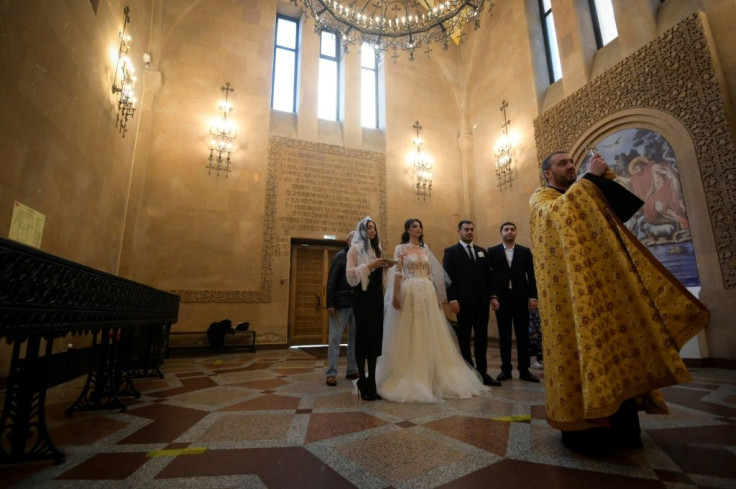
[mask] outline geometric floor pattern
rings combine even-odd
[[[125,399],[127,410],[63,415],[83,387],[83,377],[51,389],[47,395],[47,418],[52,440],[68,455],[64,464],[36,463],[0,466],[0,488],[190,488],[360,488],[372,489],[395,488],[545,488],[645,489],[736,488],[736,371],[704,368],[692,369],[693,382],[663,390],[671,411],[669,415],[640,415],[644,450],[619,450],[601,458],[589,458],[567,450],[545,420],[543,383],[533,384],[514,378],[480,397],[426,404],[361,401],[344,375],[345,358],[341,358],[337,388],[324,385],[325,358],[297,349],[237,353],[173,356],[161,367],[166,378],[134,381],[142,396],[138,399]],[[498,374],[499,358],[492,345],[488,353],[489,373]]]

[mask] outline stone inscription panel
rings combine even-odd
[[[321,239],[326,235],[333,235],[338,239],[343,239],[347,232],[355,228],[358,221],[367,215],[373,217],[379,225],[379,232],[385,231],[386,224],[385,185],[385,155],[323,144],[278,137],[271,137],[270,168],[275,177],[275,219],[276,243],[274,256],[289,256],[290,237]]]

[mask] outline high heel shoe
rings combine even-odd
[[[368,391],[366,383],[365,378],[360,378],[356,385],[358,389],[359,394],[362,400],[369,401],[374,401],[375,399],[373,395]]]
[[[377,392],[377,388],[372,378],[369,378],[369,391],[370,395],[372,395],[375,400],[382,400],[383,398]]]

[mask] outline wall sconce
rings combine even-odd
[[[506,116],[506,109],[508,105],[504,99],[500,108],[503,113],[504,121],[501,126],[503,130],[503,135],[500,142],[496,145],[495,152],[496,163],[495,170],[498,181],[497,185],[500,191],[508,186],[512,186],[512,182],[513,178],[511,165],[512,161],[511,152],[511,141],[509,137],[508,130],[510,123]]]
[[[130,21],[129,16],[129,6],[124,7],[124,23],[122,31],[119,33],[120,39],[120,44],[115,75],[112,87],[112,92],[119,95],[115,127],[117,127],[124,138],[127,131],[127,123],[128,119],[134,116],[136,99],[133,91],[134,85],[137,80],[135,76],[135,69],[128,55],[131,37],[125,33],[126,27]]]
[[[426,155],[421,153],[423,142],[420,136],[420,132],[423,128],[417,120],[412,127],[416,130],[416,137],[412,143],[415,145],[416,151],[412,158],[412,163],[414,168],[416,184],[415,185],[415,192],[418,199],[426,200],[428,197],[431,201],[431,193],[433,173],[432,174],[433,165],[431,159]]]
[[[233,107],[228,101],[228,94],[235,91],[230,83],[226,81],[226,84],[220,88],[225,94],[225,100],[218,105],[218,110],[222,111],[222,119],[211,125],[210,124],[209,132],[212,137],[210,141],[209,162],[207,166],[208,174],[211,174],[211,170],[216,170],[217,177],[222,170],[227,178],[227,172],[230,172],[229,166],[231,161],[230,155],[232,147],[232,141],[237,138],[237,129],[233,123],[227,119],[227,115],[233,111]]]

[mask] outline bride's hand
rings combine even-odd
[[[394,297],[392,303],[392,304],[395,310],[400,310],[400,300],[398,297]]]

